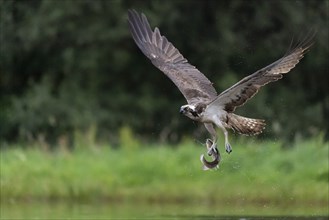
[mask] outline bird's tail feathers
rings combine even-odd
[[[261,133],[265,129],[266,123],[265,125],[265,120],[259,119],[253,119],[241,116],[231,113],[228,114],[228,119],[227,123],[230,128],[239,133],[245,135],[257,135]]]

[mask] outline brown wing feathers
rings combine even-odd
[[[256,94],[261,87],[271,82],[277,81],[283,77],[283,74],[288,73],[291,69],[295,67],[297,63],[301,60],[312,44],[313,35],[300,43],[293,49],[280,59],[264,68],[244,78],[234,85],[220,94],[214,102],[218,104],[224,105],[225,110],[229,112],[233,112],[235,108],[242,105]]]
[[[202,73],[189,63],[175,47],[169,42],[165,36],[161,36],[159,29],[157,27],[152,31],[145,15],[143,14],[139,14],[134,10],[128,10],[128,19],[131,32],[134,40],[143,53],[151,60],[153,64],[167,75],[174,83],[182,93],[189,103],[204,101],[209,102],[213,100],[217,97],[217,93],[212,84]]]
[[[200,102],[208,102],[212,101],[211,105],[220,106],[229,112],[233,112],[235,108],[242,105],[256,94],[261,87],[271,82],[281,79],[285,73],[289,72],[303,57],[312,44],[314,35],[309,34],[298,44],[294,48],[289,50],[282,58],[260,70],[244,78],[234,85],[221,93],[218,97],[216,91],[209,80],[198,70],[187,61],[173,45],[169,42],[165,36],[161,36],[159,29],[157,27],[152,31],[145,15],[139,14],[134,10],[128,10],[128,17],[129,25],[134,40],[143,53],[151,60],[153,64],[167,75],[179,89],[190,104]]]

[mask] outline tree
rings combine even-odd
[[[220,92],[241,78],[272,62],[284,54],[292,38],[302,37],[312,29],[317,30],[314,46],[298,66],[281,81],[267,86],[248,104],[239,110],[241,115],[267,119],[269,125],[265,135],[269,137],[276,136],[290,141],[299,136],[308,137],[324,131],[329,135],[328,118],[329,106],[328,75],[328,5],[328,1],[211,1],[167,1],[54,1],[50,0],[38,1],[25,1],[1,0],[1,41],[0,54],[1,76],[0,81],[1,125],[0,136],[1,141],[35,140],[42,134],[48,142],[56,143],[60,136],[65,135],[72,139],[74,131],[88,131],[89,127],[97,126],[97,139],[117,143],[118,128],[129,126],[141,138],[148,140],[178,141],[181,136],[200,130],[189,121],[177,114],[179,107],[186,102],[172,82],[153,66],[140,52],[134,43],[128,30],[126,13],[128,8],[134,8],[146,14],[152,27],[158,26],[163,34],[174,44],[189,61],[215,83],[216,89]]]

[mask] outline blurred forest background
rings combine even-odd
[[[293,1],[216,1],[212,0],[194,1],[136,1],[132,0],[90,1],[84,0],[74,1],[36,0],[27,1],[1,0],[0,5],[0,66],[0,137],[1,147],[13,143],[40,143],[50,147],[61,145],[73,146],[79,141],[86,143],[108,143],[116,145],[133,138],[143,142],[177,143],[184,138],[199,138],[206,133],[203,127],[182,116],[178,112],[181,105],[185,104],[185,100],[173,83],[151,64],[149,60],[139,51],[129,32],[127,21],[127,9],[133,8],[147,16],[152,28],[159,27],[162,35],[166,36],[180,51],[185,57],[211,80],[219,93],[245,76],[271,63],[281,57],[288,49],[292,39],[302,38],[312,30],[316,30],[315,43],[305,57],[284,79],[266,86],[246,105],[237,112],[245,116],[266,119],[268,125],[262,137],[280,139],[288,143],[297,139],[304,139],[321,135],[328,140],[329,136],[328,9],[328,0]]]

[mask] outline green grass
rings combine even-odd
[[[293,148],[285,150],[281,149],[280,144],[271,142],[241,142],[233,144],[233,152],[228,156],[221,147],[222,161],[219,169],[212,171],[203,171],[199,159],[200,154],[205,152],[205,146],[192,143],[186,143],[177,147],[167,146],[152,146],[129,150],[113,149],[109,147],[101,147],[90,149],[80,149],[70,153],[65,151],[49,152],[42,151],[37,148],[29,148],[25,149],[14,147],[1,151],[0,171],[1,201],[40,200],[50,201],[55,200],[91,201],[96,200],[150,202],[186,202],[199,201],[203,203],[222,204],[228,203],[233,204],[262,203],[282,204],[301,204],[313,206],[328,204],[329,179],[329,144],[315,139],[297,144]]]

